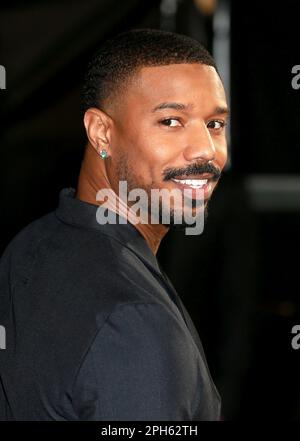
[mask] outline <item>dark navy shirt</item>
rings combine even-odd
[[[74,188],[61,190],[58,209],[26,226],[10,243],[0,261],[0,323],[6,329],[6,349],[0,349],[0,420],[143,420],[175,420],[179,421],[218,420],[220,416],[220,398],[210,375],[198,334],[181,300],[158,264],[146,241],[132,224],[100,225],[96,218],[97,206],[76,199]]]

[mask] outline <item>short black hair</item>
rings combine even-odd
[[[106,41],[96,53],[88,66],[83,86],[82,101],[82,109],[84,113],[89,107],[103,108],[106,102],[113,99],[117,96],[132,77],[140,68],[145,67],[184,63],[197,63],[212,66],[217,70],[214,60],[207,50],[197,41],[187,36],[157,29],[133,29],[116,35],[111,39]]]

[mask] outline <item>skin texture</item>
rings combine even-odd
[[[201,166],[211,164],[214,170],[221,172],[227,161],[227,148],[224,125],[227,117],[227,107],[225,94],[220,78],[213,67],[200,64],[187,64],[183,63],[143,68],[136,73],[126,89],[120,93],[119,98],[102,109],[92,108],[85,113],[84,122],[89,142],[88,150],[93,149],[95,153],[93,166],[91,163],[93,154],[89,153],[89,163],[85,163],[78,184],[77,197],[95,204],[95,193],[104,186],[112,188],[118,195],[119,180],[127,180],[129,190],[133,188],[144,188],[149,195],[151,189],[170,189],[179,187],[171,180],[165,180],[166,171],[170,171],[178,178],[192,179],[199,178],[199,174],[186,175],[181,172],[192,165]],[[168,225],[139,225],[137,227],[145,237],[154,253],[156,253],[161,239],[168,230]],[[180,103],[185,108],[166,108],[153,110],[163,103]],[[211,190],[205,200],[205,206],[219,180],[210,180]],[[98,154],[102,148],[107,150],[109,156],[104,162]]]

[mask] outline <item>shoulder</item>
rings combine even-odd
[[[90,228],[83,228],[62,222],[56,217],[55,212],[52,212],[32,222],[21,230],[12,240],[7,247],[1,259],[2,265],[9,260],[10,270],[13,279],[19,277],[23,280],[30,280],[33,273],[37,276],[47,274],[46,283],[54,279],[59,282],[61,276],[67,284],[68,279],[74,285],[81,282],[84,278],[88,278],[91,286],[98,281],[102,280],[102,291],[105,287],[105,282],[109,282],[113,285],[116,280],[120,281],[128,279],[127,275],[138,267],[136,256],[120,242],[98,230],[94,230]]]

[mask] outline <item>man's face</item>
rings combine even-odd
[[[206,206],[216,185],[227,159],[227,149],[224,126],[227,117],[225,93],[220,78],[213,67],[197,64],[176,64],[142,68],[121,96],[111,115],[114,122],[111,135],[111,158],[108,175],[113,188],[118,193],[119,181],[126,179],[129,191],[134,188],[145,189],[150,197],[150,189],[191,189],[192,199],[196,199],[196,188],[202,188]],[[177,210],[176,201],[172,201],[171,208]]]

